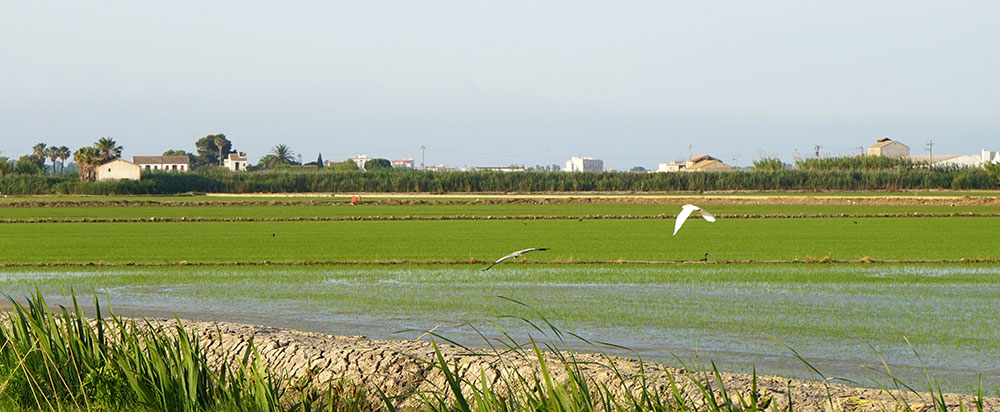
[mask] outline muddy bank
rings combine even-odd
[[[293,378],[311,375],[315,384],[323,387],[331,380],[346,378],[371,390],[377,386],[395,401],[396,406],[404,408],[419,405],[419,393],[439,392],[447,386],[443,372],[425,361],[434,361],[434,350],[427,335],[418,340],[374,340],[359,336],[346,337],[244,324],[182,321],[186,329],[200,339],[210,362],[238,362],[252,342],[266,363],[279,372]],[[849,387],[839,384],[790,379],[774,376],[757,376],[758,391],[765,396],[772,396],[780,409],[791,400],[796,411],[858,411],[901,410],[900,402],[904,402],[915,411],[925,410],[932,402],[929,394]],[[438,341],[443,358],[474,384],[485,378],[490,384],[502,387],[504,378],[518,374],[529,378],[537,372],[538,362],[530,350],[523,354],[508,352],[501,356],[489,350],[468,350]],[[639,388],[640,363],[629,359],[577,353],[574,364],[592,384],[606,385],[617,397]],[[672,376],[682,391],[693,399],[700,399],[700,391],[691,379],[709,380],[716,389],[720,383],[708,374],[647,363],[642,366],[651,388],[666,391],[669,387],[668,375]],[[748,393],[753,377],[743,374],[722,374],[721,381],[730,392]],[[566,379],[565,363],[549,352],[545,357],[555,380]],[[969,408],[974,400],[970,395],[944,395],[945,402],[957,411],[960,402]],[[987,399],[983,410],[1000,410],[1000,399]],[[169,327],[177,324],[175,320],[151,320],[152,324]],[[617,374],[609,366],[613,363],[621,374]]]

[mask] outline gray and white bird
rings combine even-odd
[[[715,216],[699,207],[691,204],[687,204],[682,206],[682,211],[678,215],[675,222],[675,226],[673,234],[675,236],[685,221],[691,214],[694,210],[699,210],[702,216],[706,221],[711,222],[715,222]]]
[[[530,248],[528,249],[520,250],[509,254],[497,260],[484,269],[482,270],[484,271],[488,270],[494,266],[506,260],[513,258],[517,258],[526,253],[537,251],[544,251],[549,249],[547,248]]]

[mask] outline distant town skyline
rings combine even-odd
[[[795,1],[686,3],[654,1],[496,2],[473,0],[445,0],[430,2],[230,2],[9,4],[0,18],[0,153],[11,158],[25,154],[38,142],[77,148],[109,135],[125,147],[124,156],[157,155],[174,148],[193,152],[195,139],[222,132],[254,163],[274,145],[287,144],[307,162],[322,153],[325,160],[343,160],[359,153],[390,159],[412,157],[419,166],[421,145],[426,146],[425,163],[457,167],[564,164],[572,156],[593,156],[612,169],[656,168],[657,164],[703,153],[743,167],[763,154],[791,161],[795,151],[811,157],[817,144],[824,155],[852,155],[884,135],[909,145],[914,156],[927,154],[925,144],[933,139],[935,154],[971,154],[1000,149],[1000,57],[994,51],[1000,5],[984,1],[949,2],[911,1],[804,3]]]

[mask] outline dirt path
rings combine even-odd
[[[185,327],[201,339],[211,362],[222,361],[237,362],[248,348],[251,340],[266,362],[278,371],[295,378],[311,373],[315,382],[323,386],[330,380],[345,377],[370,388],[378,387],[395,400],[397,407],[415,406],[419,402],[414,394],[438,391],[446,386],[443,372],[422,361],[434,359],[434,350],[427,336],[420,340],[371,340],[360,336],[348,337],[233,323],[215,323],[195,321],[182,321]],[[778,407],[783,407],[791,399],[796,411],[858,411],[905,410],[899,403],[904,400],[914,411],[929,410],[931,398],[927,393],[891,392],[866,388],[857,388],[836,384],[825,385],[818,381],[796,380],[773,376],[757,376],[759,391],[766,396],[772,396]],[[440,347],[444,359],[451,365],[460,365],[461,373],[472,382],[479,382],[482,376],[495,385],[502,385],[502,377],[518,373],[528,377],[537,370],[538,362],[532,355],[505,354],[502,359],[495,355],[475,354],[456,346],[445,344]],[[583,374],[594,383],[605,383],[618,396],[635,387],[640,364],[634,360],[590,354],[578,354],[575,358]],[[700,398],[697,386],[692,383],[692,379],[709,379],[716,388],[719,382],[702,373],[688,374],[679,369],[646,363],[644,368],[652,386],[664,390],[669,388],[667,374],[672,375],[684,393],[695,399]],[[752,376],[742,374],[722,374],[722,381],[730,392],[748,393]],[[568,377],[561,361],[555,355],[547,354],[545,359],[556,380]],[[960,402],[968,409],[973,401],[971,396],[945,395],[944,399],[951,409],[957,410]],[[1000,410],[1000,399],[988,398],[983,410]],[[156,324],[169,327],[177,324],[174,320],[151,320]],[[608,366],[613,362],[622,373],[624,384]]]

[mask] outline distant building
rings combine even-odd
[[[1000,152],[996,152],[985,149],[982,149],[981,154],[981,161],[984,163],[991,163],[995,164],[1000,163]]]
[[[672,161],[668,163],[659,163],[656,172],[677,172],[681,170],[686,167],[686,162]]]
[[[234,172],[245,171],[247,167],[247,156],[246,152],[240,152],[236,153],[229,153],[227,157],[224,160],[224,167]]]
[[[574,156],[569,160],[567,161],[564,171],[569,172],[600,172],[604,170],[603,160],[598,159],[591,157]]]
[[[910,156],[910,148],[907,146],[899,142],[886,137],[884,137],[877,140],[877,143],[867,148],[867,155],[888,157],[893,158],[897,158]]]
[[[103,164],[97,167],[96,174],[97,180],[119,180],[124,179],[141,180],[141,168],[137,164],[119,158]]]
[[[403,159],[395,159],[389,160],[393,168],[402,169],[413,169],[413,164],[414,158],[405,158]]]
[[[911,156],[910,160],[915,163],[920,164],[927,164],[933,167],[951,167],[964,168],[981,167],[983,162],[981,157],[977,155],[943,154],[944,155],[922,156]]]
[[[356,154],[356,155],[348,159],[354,162],[360,170],[364,170],[366,161],[373,159],[364,154]]]
[[[476,167],[472,170],[477,171],[487,171],[508,172],[521,172],[526,171],[526,168],[522,166],[503,166],[499,167]]]
[[[732,166],[726,164],[718,159],[708,155],[700,155],[687,161],[686,166],[682,171],[691,172],[695,172],[699,171],[704,172],[727,172],[735,170]]]
[[[433,171],[443,172],[446,171],[456,171],[456,169],[454,168],[448,167],[443,164],[440,164],[436,165],[432,165],[424,167],[422,170]]]
[[[133,156],[132,162],[138,165],[142,171],[169,171],[186,172],[190,170],[190,156]]]
[[[700,155],[682,162],[672,161],[669,163],[660,163],[656,172],[694,172],[698,171],[709,172],[726,172],[736,170],[731,166],[726,164],[718,159],[708,155]]]

